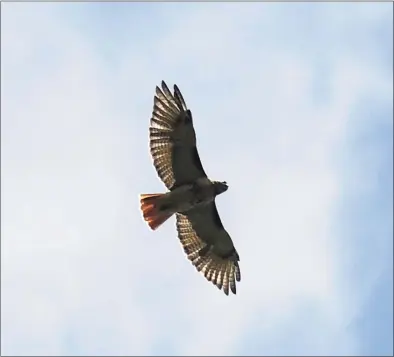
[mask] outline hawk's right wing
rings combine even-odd
[[[196,146],[196,138],[193,124],[191,111],[187,109],[186,104],[181,93],[176,85],[174,85],[174,94],[171,93],[164,81],[161,82],[162,88],[156,87],[156,94],[154,98],[154,106],[151,120],[150,133],[150,149],[156,170],[159,176],[169,190],[177,186],[194,182],[197,178],[207,177],[201,163]]]

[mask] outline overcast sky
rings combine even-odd
[[[393,252],[393,152],[393,19],[391,3],[244,3],[67,3],[2,3],[1,119],[1,321],[2,355],[389,355],[393,353]],[[229,190],[217,200],[218,211],[240,254],[242,279],[235,296],[226,296],[198,274],[182,252],[173,218],[153,233],[142,219],[137,195],[166,191],[153,168],[148,146],[148,130],[155,88],[162,80],[179,86],[193,115],[201,160],[210,178],[229,182]]]

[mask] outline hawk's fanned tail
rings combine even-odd
[[[140,194],[141,211],[142,209],[144,219],[152,230],[156,230],[160,226],[172,216],[172,214],[164,211],[160,211],[158,202],[160,198],[166,194]]]

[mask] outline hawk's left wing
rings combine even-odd
[[[218,214],[215,202],[212,202],[206,206],[198,207],[188,211],[186,215],[178,213],[176,214],[178,235],[187,256],[197,270],[202,272],[207,280],[210,281],[220,289],[227,295],[229,294],[229,287],[234,294],[236,293],[236,282],[241,280],[238,254],[229,235],[222,225],[220,218]]]

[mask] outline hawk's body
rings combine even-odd
[[[223,226],[216,208],[215,197],[228,189],[227,183],[209,180],[203,169],[196,146],[196,140],[191,111],[187,109],[186,104],[177,86],[175,85],[173,95],[163,81],[161,89],[156,86],[156,93],[151,121],[150,134],[150,147],[155,167],[159,176],[170,191],[164,194],[141,195],[141,208],[143,212],[144,218],[152,229],[156,229],[172,215],[176,213],[178,236],[189,259],[197,269],[202,272],[207,279],[228,294],[230,289],[235,295],[236,291],[235,281],[240,281],[239,256],[228,233]]]

